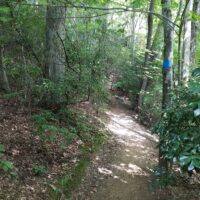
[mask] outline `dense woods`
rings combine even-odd
[[[0,7],[0,151],[0,174],[2,183],[0,195],[0,199],[12,199],[28,182],[23,183],[24,177],[31,177],[35,191],[30,199],[67,199],[77,186],[92,155],[101,145],[109,135],[105,129],[104,123],[100,120],[112,102],[114,98],[120,100],[122,104],[129,102],[129,109],[133,111],[139,123],[152,130],[152,134],[158,135],[159,141],[158,171],[154,172],[160,176],[160,188],[171,183],[172,176],[176,175],[186,179],[194,182],[199,188],[200,180],[199,176],[200,168],[200,44],[200,0],[150,0],[146,1],[134,0],[37,0],[0,0]],[[200,195],[196,193],[190,199],[199,199]],[[25,197],[29,196],[28,191],[24,190]],[[45,188],[43,193],[39,192],[39,188]],[[17,199],[22,199],[23,195],[18,195]],[[21,185],[18,189],[14,185]],[[177,170],[181,173],[176,174]]]

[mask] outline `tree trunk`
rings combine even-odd
[[[150,63],[154,61],[157,58],[161,58],[162,54],[163,44],[163,22],[161,21],[160,20],[157,26],[155,34],[153,40],[151,48],[151,54],[149,59]]]
[[[47,20],[46,37],[46,76],[51,80],[55,82],[56,82],[60,80],[64,77],[65,69],[65,62],[66,62],[65,58],[64,41],[66,32],[65,31],[65,18],[66,8],[63,6],[48,5],[47,8],[47,16],[46,22]]]
[[[0,78],[1,88],[7,92],[10,92],[10,88],[7,76],[5,69],[3,58],[3,53],[4,49],[2,45],[0,45]]]
[[[163,72],[163,93],[162,108],[165,109],[170,105],[171,100],[170,95],[171,89],[173,85],[173,78],[172,80],[173,74],[172,66],[173,64],[173,27],[171,27],[167,21],[164,21],[163,26],[164,24],[164,53]],[[172,20],[171,1],[172,0],[161,0],[162,6],[162,15],[164,16],[170,20]],[[159,151],[159,165],[162,169],[163,167],[167,169],[167,162],[164,157],[163,159],[162,153],[163,152]],[[160,146],[161,144],[161,139],[160,141]]]
[[[191,10],[192,10],[192,4],[193,0],[187,0],[186,3],[187,5],[184,18],[184,28],[183,45],[183,60],[181,72],[181,80],[185,82],[186,82],[189,80],[189,76],[190,58],[190,53],[191,31],[191,20],[189,19]]]
[[[149,54],[151,47],[152,43],[153,27],[153,16],[152,14],[148,14],[148,29],[147,38],[146,49],[144,63],[143,69],[146,70],[146,67],[147,69],[149,62],[148,64],[149,58]],[[146,89],[148,80],[146,76],[144,74],[144,77],[142,81],[141,87],[138,99],[138,103],[137,108],[138,106],[137,110],[140,111],[143,103],[144,96]],[[155,4],[155,0],[151,0],[149,10],[150,12],[154,12]]]
[[[134,12],[131,16],[130,25],[131,23],[131,34],[130,41],[131,55],[131,61],[132,65],[134,65],[135,51],[135,27],[136,29],[135,23],[136,25],[135,21],[136,19],[135,14]]]
[[[190,52],[191,50],[190,55],[190,62],[192,66],[195,66],[196,64],[195,60],[196,56],[196,52],[198,36],[200,27],[200,24],[198,20],[194,20],[196,21],[192,21],[191,28],[191,43]],[[200,1],[198,0],[194,0],[193,5],[193,13],[197,15],[200,15]]]
[[[164,20],[164,53],[163,72],[163,95],[162,108],[165,109],[169,106],[171,101],[170,98],[170,94],[173,83],[172,85],[173,80],[172,78],[173,76],[172,72],[173,72],[172,68],[173,62],[173,29],[166,20],[165,22]],[[172,20],[171,1],[172,0],[162,0],[162,12],[163,16],[164,16],[170,20]]]
[[[178,77],[178,85],[180,85],[181,81],[181,68],[182,62],[181,58],[182,60],[181,53],[182,43],[182,39],[183,23],[183,17],[184,17],[187,5],[185,5],[185,7],[181,15],[180,20],[181,18],[180,22],[178,34],[178,75],[177,73]],[[179,8],[178,13],[176,17],[175,22],[178,20],[182,9],[183,3],[181,0],[179,3]]]

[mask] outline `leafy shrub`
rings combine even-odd
[[[5,172],[11,172],[14,168],[14,167],[13,163],[7,160],[0,160],[0,169],[1,169]]]
[[[184,171],[185,170],[191,171],[195,169],[197,172],[200,168],[200,116],[194,116],[194,110],[200,107],[200,84],[198,79],[189,82],[188,87],[181,87],[174,91],[173,102],[171,107],[166,110],[163,115],[159,122],[154,126],[153,132],[158,134],[160,137],[160,149],[163,156],[168,160],[174,163],[178,163]]]
[[[4,160],[0,159],[0,170],[1,168],[4,172],[8,172],[11,173],[11,172],[14,168],[14,164],[11,162],[7,160]],[[0,156],[3,156],[1,155],[5,152],[5,148],[3,144],[0,144]]]
[[[70,126],[66,127],[68,128],[62,127],[61,123],[60,125],[59,117],[55,114],[54,113],[47,111],[45,111],[39,114],[33,115],[33,119],[36,129],[36,133],[43,141],[47,141],[51,143],[54,143],[58,141],[58,137],[60,137],[64,138],[66,143],[68,144],[69,143],[73,140],[76,135],[76,131]]]
[[[33,173],[36,175],[40,176],[46,173],[47,172],[47,168],[45,166],[41,165],[34,165],[32,168]]]

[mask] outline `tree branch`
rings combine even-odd
[[[65,55],[65,59],[67,63],[67,67],[77,74],[80,74],[78,72],[71,67],[69,61],[69,57],[68,57],[66,48],[64,44],[64,42],[59,33],[57,32],[56,32],[58,37],[61,42]]]
[[[134,9],[130,7],[97,7],[90,6],[84,5],[78,5],[71,3],[67,3],[64,5],[51,5],[54,6],[63,7],[74,8],[81,9],[92,10],[109,11],[113,11],[130,12],[137,12],[141,13],[150,14],[154,15],[164,21],[166,21],[170,24],[173,25],[172,28],[174,27],[178,27],[179,29],[179,25],[172,21],[170,19],[163,15],[155,12],[147,11],[149,10],[138,9]],[[47,5],[37,4],[38,5],[30,4],[26,4],[24,3],[19,5],[33,6],[40,7],[46,6]],[[88,17],[81,17],[81,16],[77,18],[86,18]],[[105,14],[100,14],[100,16],[104,15]],[[75,18],[77,17],[68,17],[71,18]],[[109,14],[114,14],[112,13],[106,13]],[[97,16],[99,15],[95,16],[93,17],[99,17]],[[67,16],[66,18],[68,18]]]

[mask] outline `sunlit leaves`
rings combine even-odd
[[[148,1],[134,0],[129,4],[134,8],[141,8],[147,5],[148,5],[149,2]]]
[[[181,156],[179,159],[180,164],[182,167],[187,166],[188,166],[188,171],[191,171],[195,169],[196,168],[200,169],[200,156],[193,156],[190,155],[186,156]]]
[[[10,8],[6,6],[0,6],[0,22],[5,22],[3,23],[8,22],[12,19],[10,15]]]
[[[77,5],[78,3],[81,4],[96,5],[97,6],[98,5],[102,5],[100,6],[107,5],[105,4],[109,2],[109,0],[76,0]]]

